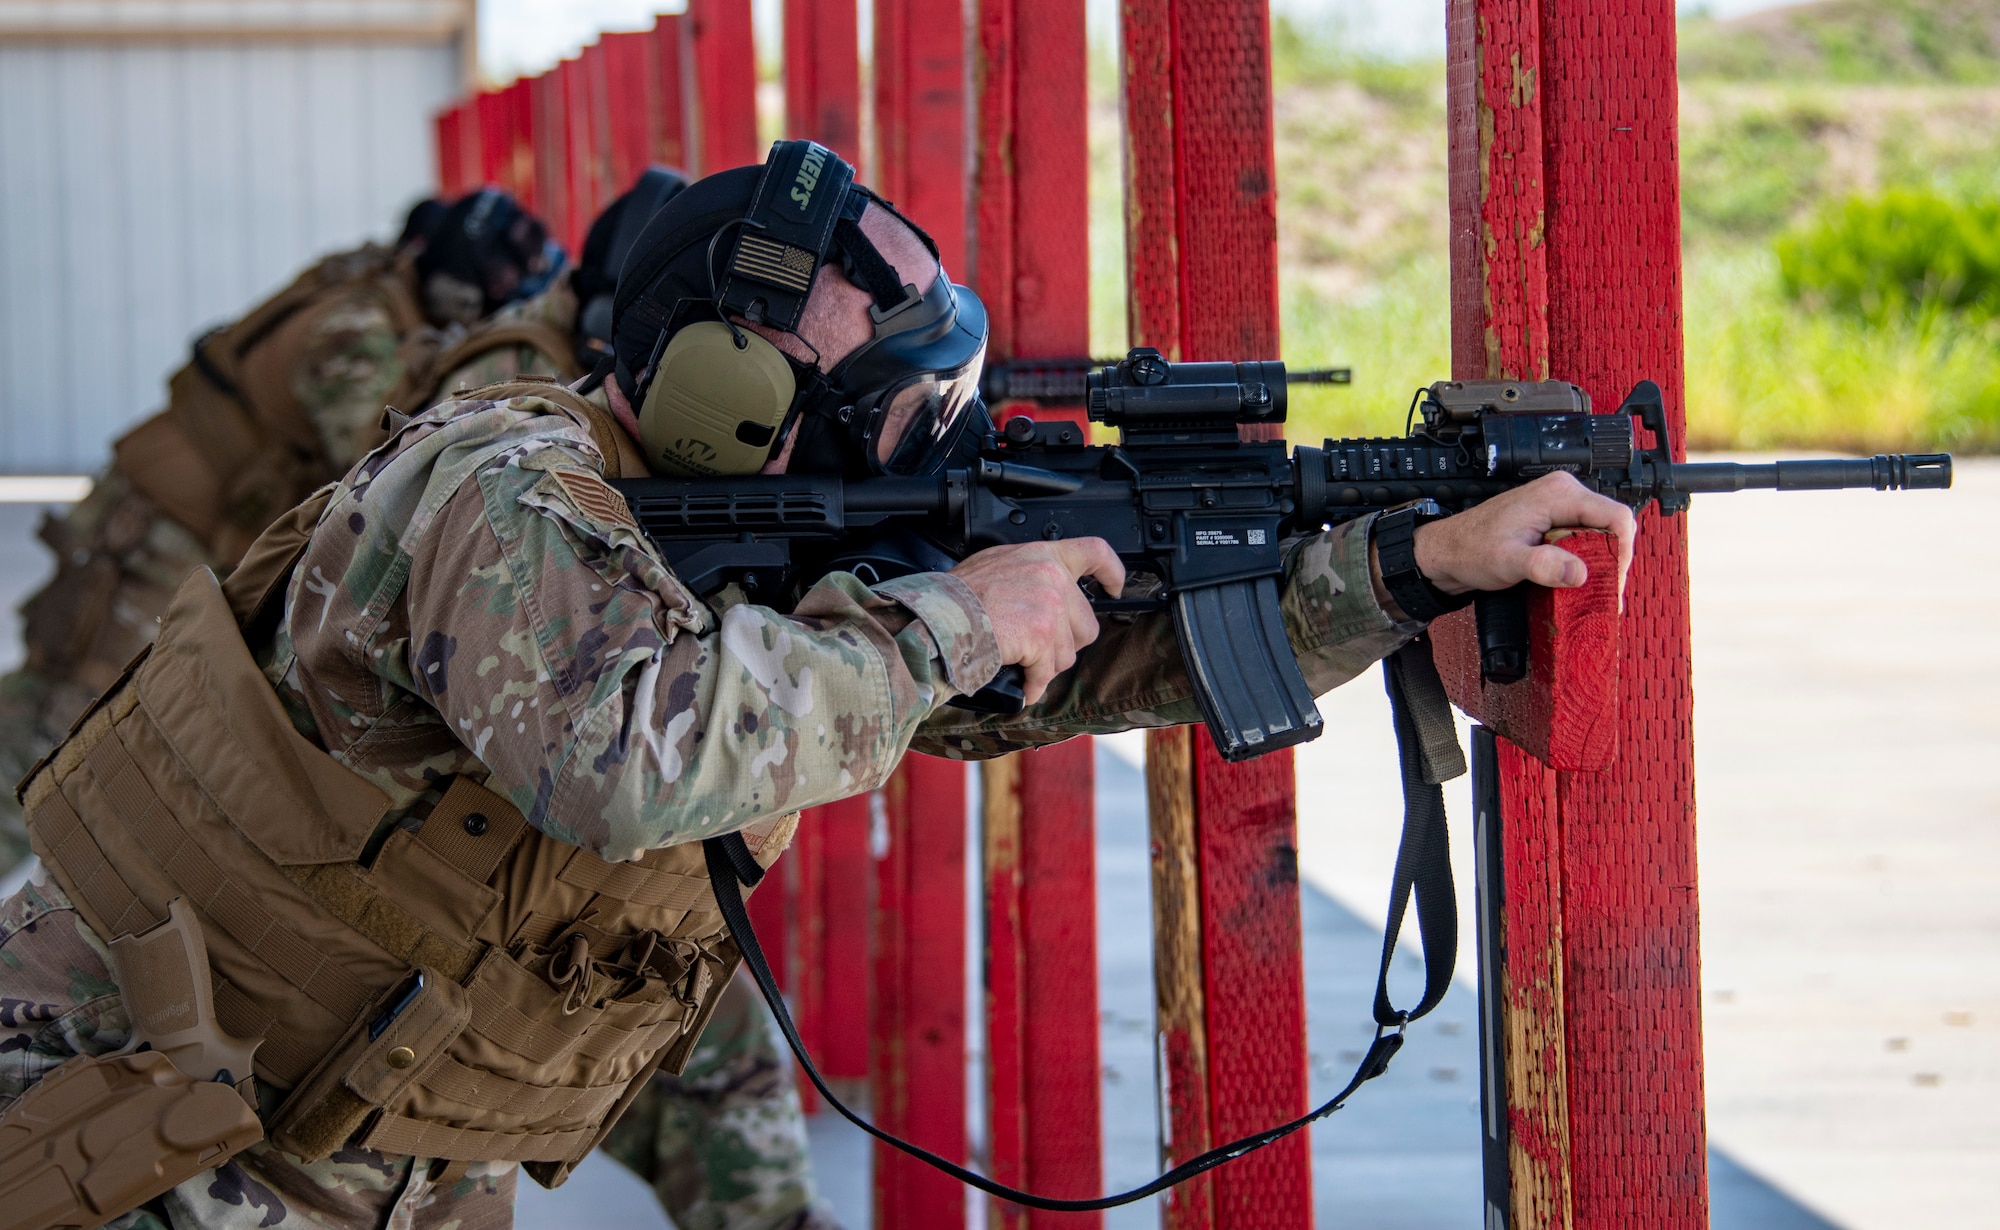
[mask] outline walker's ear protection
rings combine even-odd
[[[684,325],[658,356],[638,419],[649,463],[667,472],[703,475],[757,473],[798,401],[799,383],[790,360],[767,339],[719,320]],[[828,253],[854,178],[853,167],[824,147],[809,141],[780,141],[773,146],[739,225],[734,255],[713,297],[715,312],[788,331],[797,329],[819,268]],[[705,259],[713,261],[713,241]]]
[[[764,465],[797,397],[797,381],[789,359],[764,337],[717,321],[698,321],[680,328],[662,352],[639,418],[641,440],[649,465],[663,473],[702,476],[754,474]]]

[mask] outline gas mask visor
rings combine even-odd
[[[821,404],[837,406],[832,415],[846,424],[850,440],[872,474],[908,477],[932,473],[946,464],[980,401],[979,384],[986,352],[987,320],[983,306],[972,291],[939,278],[927,299],[944,308],[930,323],[879,337],[843,363],[830,378]]]

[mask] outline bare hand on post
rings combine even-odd
[[[1636,533],[1636,521],[1630,508],[1587,489],[1568,473],[1551,473],[1457,514],[1419,527],[1414,538],[1415,559],[1424,576],[1445,593],[1506,589],[1523,580],[1552,588],[1580,587],[1588,577],[1587,565],[1577,556],[1544,540],[1551,530],[1581,528],[1608,532],[1617,538],[1620,606]]]
[[[951,571],[979,597],[994,628],[1003,664],[1023,667],[1025,699],[1031,704],[1041,700],[1051,679],[1074,664],[1078,652],[1096,639],[1100,626],[1078,581],[1091,576],[1112,598],[1122,593],[1126,570],[1104,540],[1092,537],[991,547],[973,554]]]

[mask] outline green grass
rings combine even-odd
[[[1966,36],[1964,54],[1944,54],[1926,12],[1963,25],[1956,0],[1884,0],[1913,33],[1867,66],[1843,50],[1862,45],[1841,32],[1805,46],[1789,25],[1764,43],[1787,67],[1785,83],[1720,79],[1755,74],[1708,71],[1708,79],[1685,83],[1682,111],[1686,363],[1690,444],[1695,448],[1872,451],[2000,451],[2000,325],[1932,308],[1872,322],[1786,298],[1773,242],[1829,203],[1854,194],[1909,187],[1965,201],[2000,201],[2000,91],[1984,85],[1984,41]],[[1375,64],[1342,52],[1334,41],[1282,21],[1275,26],[1283,358],[1295,366],[1352,366],[1353,386],[1293,389],[1287,436],[1300,443],[1331,436],[1400,434],[1412,391],[1449,374],[1449,277],[1445,253],[1442,64]],[[1126,345],[1123,214],[1113,59],[1102,47],[1093,54],[1091,339],[1094,354],[1121,354]],[[1747,39],[1696,21],[1682,30],[1699,66]],[[1866,27],[1850,0],[1838,0],[1843,29]]]
[[[1979,451],[2000,450],[2000,339],[1991,326],[1937,311],[1876,324],[1847,314],[1812,310],[1789,301],[1783,293],[1774,256],[1762,249],[1702,253],[1687,264],[1685,312],[1689,441],[1694,448],[1811,448],[1871,452],[1943,447]]]

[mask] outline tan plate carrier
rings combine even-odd
[[[655,1070],[679,1071],[739,957],[715,904],[699,842],[652,851],[634,863],[615,863],[541,835],[510,802],[466,777],[456,778],[428,815],[385,826],[386,796],[298,732],[252,657],[248,642],[270,626],[287,579],[330,495],[328,488],[281,519],[254,545],[226,585],[199,569],[180,587],[158,637],[22,786],[33,846],[92,927],[107,938],[142,933],[168,920],[173,899],[183,898],[199,915],[221,1030],[256,1041],[255,1076],[291,1092],[265,1124],[275,1145],[310,1160],[349,1144],[394,1154],[469,1161],[523,1161],[536,1180],[553,1187],[594,1147]],[[615,476],[637,453],[602,412],[559,385],[521,381],[480,391],[485,398],[535,394],[589,428]],[[788,824],[761,845],[759,861],[775,860],[791,830]],[[83,1201],[95,1172],[62,1176]]]

